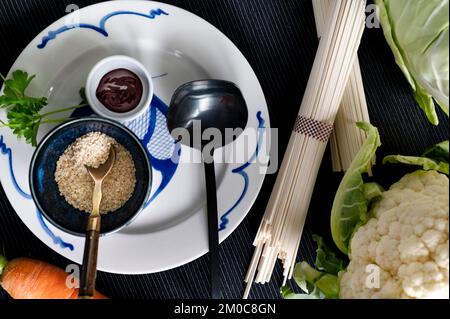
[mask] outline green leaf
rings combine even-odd
[[[431,170],[435,170],[444,174],[449,175],[449,163],[439,162],[429,158],[421,157],[417,157],[397,155],[392,155],[390,156],[386,156],[383,161],[383,164],[391,163],[392,164],[396,164],[400,163],[402,164],[420,166],[427,171]]]
[[[338,276],[321,272],[317,270],[312,267],[306,262],[301,262],[296,265],[293,276],[297,284],[306,294],[310,296],[312,295],[318,298],[333,299],[339,298],[339,281]]]
[[[383,187],[377,183],[371,182],[373,183],[365,183],[363,187],[364,195],[366,199],[370,202],[371,202],[380,198],[384,191]]]
[[[449,0],[443,0],[374,0],[379,9],[381,23],[385,37],[395,57],[396,62],[406,77],[414,92],[414,97],[430,122],[436,126],[439,122],[435,104],[439,105],[448,117],[449,98]]]
[[[295,295],[295,294],[292,289],[286,286],[282,286],[284,287],[281,287],[280,292],[283,299],[290,299],[289,297],[293,295]]]
[[[307,285],[308,283],[313,284],[321,277],[322,273],[319,271],[310,266],[307,262],[302,262],[297,264],[294,270],[293,277],[297,284],[304,292],[309,293],[310,291],[309,287]]]
[[[434,101],[432,96],[428,93],[427,93],[425,89],[418,84],[416,84],[416,89],[414,93],[414,95],[415,99],[419,106],[425,114],[425,115],[430,123],[434,125],[438,125],[439,124],[439,120]]]
[[[432,159],[439,162],[449,163],[449,156],[450,158],[449,151],[449,140],[442,142],[428,149],[423,153],[422,157],[424,157]]]
[[[4,89],[3,96],[0,96],[0,107],[3,108],[16,105],[23,105],[32,106],[36,104],[42,103],[42,98],[37,99],[28,97],[24,93],[35,76],[28,77],[28,73],[18,70],[12,73],[12,78],[5,81],[4,84]]]
[[[283,299],[292,300],[305,299],[323,299],[323,295],[321,294],[319,290],[314,291],[309,294],[297,294],[293,292],[291,288],[286,287],[282,287],[281,290],[281,294]]]
[[[315,284],[317,288],[318,289],[323,293],[326,299],[339,299],[339,297],[340,289],[338,276],[329,274],[325,274],[318,280],[317,280]]]
[[[317,243],[318,247],[316,252],[317,252],[315,264],[316,268],[321,271],[329,274],[338,275],[339,272],[346,269],[348,263],[336,256],[336,255],[325,243],[324,239],[321,237],[313,234],[313,240]]]
[[[26,95],[26,91],[35,76],[29,76],[27,72],[20,70],[14,71],[11,78],[4,81],[4,87],[3,94],[0,98],[0,108],[6,109],[8,122],[1,124],[12,129],[14,134],[21,138],[25,138],[27,143],[37,147],[37,137],[39,128],[42,123],[55,123],[63,121],[65,119],[55,119],[49,118],[49,116],[71,110],[83,106],[80,105],[68,108],[60,109],[44,114],[38,113],[48,104],[47,97],[31,97]]]
[[[439,105],[442,110],[447,116],[448,118],[449,114],[449,106],[447,105],[445,105],[445,103],[440,101],[437,99],[435,99],[435,102]]]
[[[356,229],[367,222],[368,218],[368,208],[370,203],[366,197],[365,188],[362,174],[367,173],[369,170],[373,159],[379,146],[381,146],[380,136],[377,128],[367,123],[358,123],[358,127],[367,132],[367,138],[357,155],[344,176],[336,194],[333,205],[331,215],[331,231],[333,239],[336,245],[343,253],[348,254],[348,248],[352,237]]]
[[[4,91],[6,96],[15,97],[21,97],[25,96],[25,92],[31,82],[35,77],[35,75],[31,76],[28,76],[28,73],[21,70],[16,70],[18,71],[13,72],[12,77],[11,79],[5,81],[5,87]]]
[[[427,149],[421,157],[394,155],[386,156],[383,161],[383,164],[391,163],[392,164],[397,164],[399,163],[409,165],[421,166],[423,170],[429,171],[430,170],[435,170],[444,174],[449,175],[449,141],[447,140]]]
[[[8,263],[7,259],[4,256],[0,254],[0,276],[1,276]]]

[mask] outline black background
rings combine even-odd
[[[263,87],[269,107],[272,127],[279,128],[280,159],[285,150],[308,79],[318,43],[316,33],[311,0],[169,0],[164,2],[181,7],[202,17],[214,25],[228,36],[244,54],[254,69]],[[372,123],[379,127],[383,144],[377,158],[394,153],[417,155],[429,146],[448,138],[448,119],[440,114],[441,126],[434,127],[428,123],[412,98],[411,90],[394,60],[391,52],[384,39],[381,29],[366,29],[359,54]],[[140,276],[127,276],[104,273],[98,273],[98,289],[108,296],[115,298],[187,299],[208,298],[208,255],[183,267],[162,273]],[[40,31],[65,14],[67,4],[75,3],[81,7],[100,2],[92,0],[0,0],[0,73],[6,74],[20,52]],[[243,281],[253,250],[252,243],[261,219],[276,176],[267,176],[262,192],[245,221],[221,246],[222,293],[225,298],[241,298],[244,288]],[[9,258],[26,256],[46,261],[64,268],[70,262],[54,252],[38,240],[24,225],[12,209],[2,189],[0,189],[0,243]],[[320,172],[298,258],[312,261],[315,248],[311,241],[311,233],[319,233],[329,238],[328,221],[332,200],[341,176],[331,172],[330,156],[328,151]],[[270,284],[254,286],[250,298],[279,298],[279,287],[281,283],[281,266],[278,265]],[[376,180],[387,187],[401,177],[408,170],[399,166],[375,167]],[[6,293],[0,289],[0,298],[8,298]]]

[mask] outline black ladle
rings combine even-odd
[[[202,80],[188,83],[181,86],[175,92],[170,105],[167,124],[171,134],[183,144],[201,151],[205,169],[207,200],[208,228],[210,259],[211,293],[212,299],[220,299],[219,248],[217,198],[216,188],[215,169],[213,157],[214,150],[233,142],[237,138],[237,134],[227,134],[226,129],[244,130],[248,120],[248,112],[245,100],[239,88],[233,83],[220,80]],[[209,129],[215,129],[220,133],[221,139],[217,141],[217,135],[212,146],[212,140],[203,140],[201,136],[194,136]],[[180,128],[189,134],[180,134]],[[197,127],[201,129],[197,133]]]

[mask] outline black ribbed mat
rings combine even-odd
[[[307,82],[317,46],[317,42],[311,0],[162,0],[168,3],[181,7],[204,18],[225,33],[239,48],[250,62],[262,84],[268,103],[273,127],[279,127],[280,158],[286,147]],[[380,151],[380,157],[389,153],[418,154],[432,144],[448,138],[448,119],[441,116],[441,124],[438,128],[429,125],[414,101],[409,87],[393,58],[380,29],[366,30],[360,52],[361,63],[372,121],[380,129],[383,145]],[[183,267],[162,273],[142,276],[128,276],[100,273],[98,279],[98,289],[109,296],[117,298],[187,299],[208,297],[208,255]],[[92,0],[0,0],[0,73],[5,74],[23,49],[40,31],[65,14],[67,4],[76,3],[81,7],[100,2]],[[225,298],[241,298],[244,288],[243,281],[253,250],[252,243],[264,211],[275,177],[268,176],[261,193],[251,212],[242,224],[221,246],[222,274],[222,290]],[[64,267],[70,262],[55,253],[41,242],[28,230],[17,216],[0,187],[0,251],[2,246],[9,258],[26,256],[46,261]],[[298,258],[312,260],[314,253],[314,246],[311,241],[311,233],[327,234],[330,207],[340,178],[339,174],[331,174],[329,151],[322,166]],[[251,294],[251,298],[279,298],[279,288],[282,268],[278,265],[271,283],[264,286],[255,285]],[[387,186],[402,175],[398,168],[380,167],[376,169],[377,179]],[[8,297],[0,288],[0,297]]]

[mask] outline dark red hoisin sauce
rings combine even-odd
[[[96,97],[106,108],[113,112],[120,113],[126,113],[131,111],[139,105],[141,101],[143,93],[143,86],[139,77],[134,73],[126,69],[117,69],[109,72],[102,78],[96,91]]]

